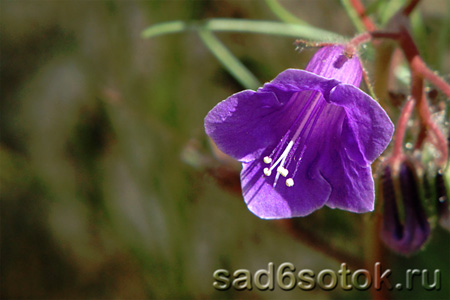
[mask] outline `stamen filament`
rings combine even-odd
[[[284,163],[284,161],[287,155],[291,149],[294,144],[294,142],[292,139],[288,144],[288,145],[276,162],[270,167],[270,171],[271,171],[281,162],[282,162],[281,165],[282,167]]]
[[[317,121],[325,106],[325,103],[321,101],[321,94],[317,92],[317,94],[311,94],[307,103],[301,110],[292,126],[287,132],[271,155],[263,158],[264,163],[271,164],[271,166],[263,169],[264,176],[271,176],[273,170],[277,167],[273,187],[275,188],[280,175],[286,178],[290,172],[285,166],[285,165],[290,163],[294,157],[297,148],[303,143],[303,147],[298,162],[300,162],[306,148],[306,144]],[[272,165],[273,158],[277,156],[281,151],[283,145],[286,141],[293,130],[291,129],[295,129],[295,132],[284,150]],[[293,176],[294,178],[299,165],[297,164],[291,177],[286,179],[286,186],[292,187],[294,184]],[[305,139],[304,133],[308,133]]]

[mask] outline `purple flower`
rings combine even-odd
[[[404,254],[410,254],[420,249],[425,243],[430,235],[430,226],[420,199],[416,177],[414,169],[410,164],[405,162],[400,166],[399,177],[399,185],[400,191],[396,193],[395,183],[391,173],[391,169],[388,165],[384,168],[381,183],[382,196],[384,204],[383,211],[383,222],[382,226],[381,237],[385,244],[396,252]],[[401,214],[398,206],[401,203],[404,212]],[[403,214],[403,218],[399,217]]]
[[[343,46],[333,46],[320,49],[308,64],[306,70],[289,69],[281,73],[272,81],[255,91],[247,90],[234,94],[214,107],[205,118],[205,130],[222,151],[242,162],[241,183],[244,199],[249,209],[260,218],[273,219],[304,216],[325,205],[354,212],[366,212],[374,209],[374,186],[370,165],[385,149],[392,137],[393,124],[378,103],[358,88],[362,75],[362,70],[358,57],[350,59],[343,55]]]

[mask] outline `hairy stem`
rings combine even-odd
[[[414,106],[415,102],[412,98],[406,102],[406,103],[402,109],[397,125],[396,132],[394,138],[394,147],[392,155],[390,159],[392,163],[395,171],[397,169],[404,156],[403,151],[403,142],[406,130],[407,130],[407,123],[411,116]]]

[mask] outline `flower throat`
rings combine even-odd
[[[319,92],[313,92],[298,114],[292,125],[275,148],[270,155],[263,158],[263,162],[270,166],[263,169],[264,175],[268,177],[272,176],[272,172],[276,167],[276,173],[273,187],[275,187],[281,174],[286,179],[285,183],[288,188],[294,186],[294,178],[298,169],[300,162],[307,147],[307,143],[315,126],[316,123],[326,104],[322,96]],[[288,165],[294,160],[295,166],[291,176],[287,177],[292,173],[288,169]],[[301,149],[300,154],[296,158],[297,149]],[[296,98],[302,93],[297,93],[292,96]],[[296,100],[291,98],[290,101],[294,101]]]

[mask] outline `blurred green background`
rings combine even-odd
[[[331,292],[316,289],[312,292],[292,291],[217,291],[212,287],[214,270],[224,268],[231,271],[244,268],[254,272],[272,263],[292,262],[298,269],[337,269],[342,261],[317,250],[314,239],[293,238],[279,222],[260,220],[248,211],[236,189],[235,176],[239,166],[214,157],[204,133],[203,118],[215,104],[243,88],[220,64],[193,31],[144,39],[140,35],[144,29],[159,22],[223,17],[269,20],[278,20],[263,1],[0,1],[1,72],[0,144],[1,199],[1,298],[256,298],[293,298],[300,297],[324,299],[370,297],[369,292],[335,290]],[[314,51],[296,52],[293,38],[237,33],[219,33],[217,37],[264,83],[286,68],[303,68]],[[361,224],[368,216],[324,209],[300,221],[300,229],[314,227],[317,232],[313,235],[360,259],[364,259],[364,239],[372,233],[363,230]],[[398,298],[449,298],[449,234],[437,227],[426,250],[410,258],[403,258],[391,253],[386,258],[385,267],[401,272],[409,268],[442,269],[442,291],[424,292],[421,288],[397,294]],[[323,0],[280,1],[285,7],[308,23],[347,36],[357,33],[339,1]],[[448,9],[445,1],[427,0],[419,12],[424,25],[419,45],[427,63],[444,74],[449,73],[448,39],[444,44],[445,53],[438,56],[433,44],[440,31],[448,29]],[[226,172],[217,168],[226,164]]]

